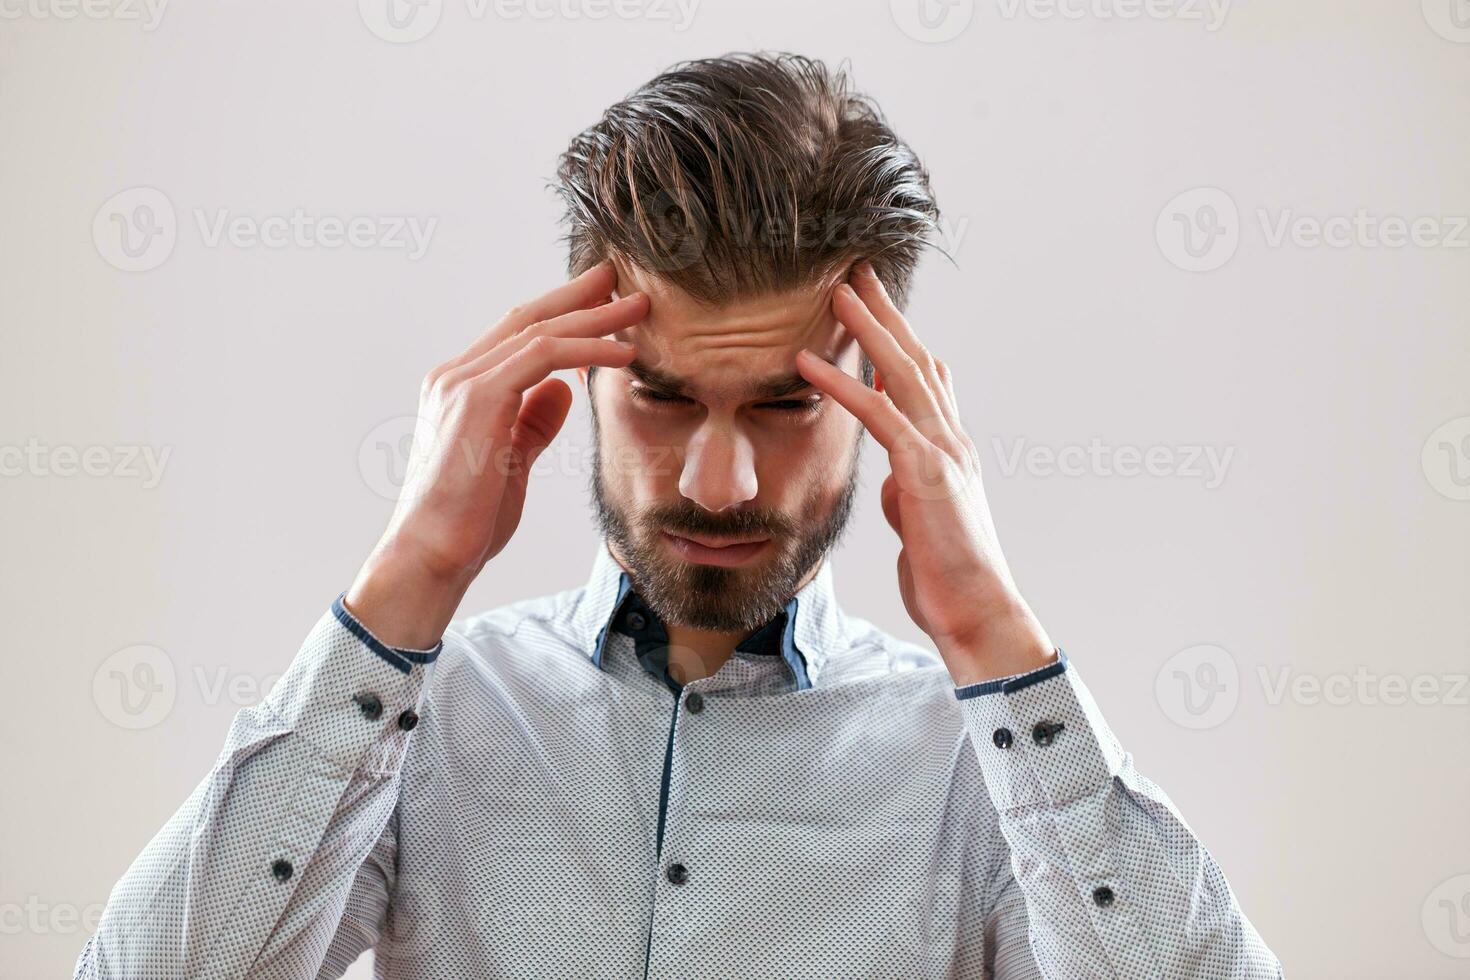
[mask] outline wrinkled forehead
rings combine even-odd
[[[707,304],[629,264],[616,259],[619,296],[642,290],[649,296],[649,312],[641,324],[612,336],[635,345],[637,362],[683,379],[690,395],[737,399],[755,382],[793,373],[796,352],[807,347],[837,364],[850,367],[857,364],[857,348],[851,336],[831,312],[833,290],[848,277],[845,267],[808,288],[757,297],[745,297],[720,305]]]

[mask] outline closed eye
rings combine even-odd
[[[692,399],[680,395],[663,392],[651,388],[640,386],[632,386],[628,389],[634,398],[652,402],[676,404],[685,403],[691,403]]]
[[[809,398],[805,399],[791,399],[760,403],[758,407],[768,409],[791,412],[806,412],[815,411],[820,405],[820,398]]]

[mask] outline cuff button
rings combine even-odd
[[[294,872],[294,868],[290,861],[283,859],[276,859],[271,866],[271,874],[279,881],[285,882],[291,878]]]
[[[1060,723],[1040,722],[1033,728],[1032,737],[1036,745],[1043,747],[1051,745],[1057,735],[1064,730],[1064,725]]]
[[[357,704],[363,717],[371,721],[376,721],[381,717],[383,709],[382,702],[375,694],[367,693],[360,693],[352,697],[353,702]]]
[[[1008,728],[1002,727],[995,730],[992,737],[993,744],[998,748],[1003,750],[1010,748],[1013,743],[1013,734]]]
[[[1114,904],[1115,896],[1113,890],[1106,886],[1100,886],[1093,890],[1092,895],[1093,900],[1096,905],[1101,908],[1106,908]]]
[[[397,723],[400,729],[407,731],[411,731],[419,723],[419,716],[411,709],[407,709],[398,716]]]

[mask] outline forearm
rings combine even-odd
[[[1161,789],[1136,772],[1072,666],[1063,660],[1034,674],[957,692],[1012,859],[1013,883],[1025,900],[1026,919],[1010,925],[1011,931],[1026,930],[1036,962],[1044,977],[1113,976],[1167,980],[1190,977],[1279,978],[1280,965],[1241,910],[1219,866]]]
[[[344,596],[344,604],[351,614],[386,644],[395,647],[414,649],[431,649],[443,636],[474,576],[468,569],[458,571],[434,567],[407,544],[384,541],[370,555]]]
[[[262,975],[266,963],[290,961],[294,972],[268,975],[315,977],[319,958],[337,924],[323,909],[340,911],[356,874],[392,812],[397,795],[397,778],[412,732],[399,720],[419,705],[430,666],[412,663],[406,672],[370,648],[335,613],[327,613],[317,624],[286,673],[260,705],[239,711],[213,769],[133,863],[112,892],[96,932],[76,963],[77,978],[234,978]]]

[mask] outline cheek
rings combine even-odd
[[[834,416],[830,414],[810,425],[771,426],[757,435],[757,456],[761,487],[769,487],[782,497],[796,498],[844,486],[850,471],[857,433],[856,420],[845,413]]]
[[[619,486],[641,489],[651,494],[661,493],[665,485],[677,485],[679,477],[678,435],[674,427],[622,399],[609,399],[602,403],[601,437],[604,479]]]

